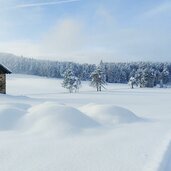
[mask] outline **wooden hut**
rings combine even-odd
[[[0,64],[0,93],[5,94],[6,94],[6,74],[10,74],[12,72],[7,69],[7,68]]]

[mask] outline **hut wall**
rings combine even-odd
[[[6,92],[6,75],[1,73],[0,74],[0,93],[1,93],[5,94]]]

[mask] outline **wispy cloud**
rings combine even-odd
[[[79,0],[61,0],[57,1],[49,2],[38,3],[34,3],[20,4],[10,7],[7,9],[11,9],[26,8],[35,7],[46,6],[55,5],[67,3],[71,3],[81,1]]]
[[[144,13],[144,17],[145,16],[149,17],[158,15],[169,11],[170,13],[171,7],[171,2],[169,2],[165,3],[167,2],[163,3],[155,7]]]

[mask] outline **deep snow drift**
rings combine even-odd
[[[111,126],[115,124],[124,123],[129,123],[141,121],[143,119],[138,118],[134,113],[129,110],[122,107],[120,107],[112,105],[103,105],[89,104],[80,108],[80,110],[86,114],[90,117],[93,118],[102,124],[107,125],[111,125]]]
[[[171,149],[170,145],[171,139],[171,110],[170,106],[171,96],[171,89],[135,89],[131,90],[127,85],[113,84],[109,84],[106,90],[98,93],[90,86],[88,82],[84,82],[80,92],[75,94],[69,94],[66,90],[61,87],[62,80],[43,78],[34,76],[16,75],[7,76],[7,85],[8,95],[0,95],[0,170],[7,171],[45,171],[49,170],[54,171],[58,170],[63,171],[109,171],[113,170],[118,171],[170,171]]]
[[[22,126],[20,127],[21,131],[22,129],[26,129],[28,131],[39,133],[41,133],[40,132],[44,134],[48,132],[49,134],[53,133],[57,135],[62,135],[69,134],[82,131],[84,129],[92,128],[95,127],[100,126],[97,122],[87,116],[76,109],[72,107],[70,107],[63,105],[57,104],[53,102],[48,102],[38,105],[34,106],[29,109],[27,114],[23,117],[21,121],[20,121]]]

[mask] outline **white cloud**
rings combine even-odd
[[[75,57],[75,55],[79,54],[85,46],[86,44],[86,39],[84,31],[83,23],[80,21],[76,19],[67,18],[62,20],[61,20],[47,32],[42,36],[42,38],[35,42],[33,42],[29,40],[9,41],[5,42],[0,42],[0,51],[3,52],[8,52],[13,53],[18,55],[33,56],[40,58],[47,57],[45,58],[49,57],[50,59],[54,59],[54,57],[60,57],[59,60],[72,60],[71,56],[72,57]]]
[[[79,62],[83,62],[98,63],[101,58],[105,61],[112,61],[149,60],[165,60],[169,59],[168,55],[171,54],[171,50],[169,46],[171,43],[170,32],[160,28],[153,25],[148,26],[148,24],[144,18],[138,18],[135,25],[131,26],[122,26],[121,24],[110,11],[107,7],[102,6],[98,6],[96,12],[95,10],[90,21],[85,18],[81,16],[77,17],[70,16],[70,17],[57,18],[57,22],[54,26],[50,26],[50,30],[43,33],[41,38],[36,37],[36,42],[32,41],[33,36],[31,36],[30,40],[25,40],[19,37],[18,40],[4,42],[1,38],[0,47],[0,52],[10,52],[18,55],[31,56],[33,57],[60,60],[73,60]],[[168,11],[168,9],[164,5],[159,7],[149,11],[149,14],[152,15]],[[35,15],[40,14],[40,12],[33,12],[33,14],[29,16],[30,20],[25,21],[33,23],[34,19],[36,24]],[[3,30],[1,26],[0,31],[1,35],[3,35],[2,29]],[[141,25],[137,27],[137,23],[141,23]],[[36,8],[30,10],[35,10]]]
[[[59,22],[47,33],[46,33],[41,41],[42,41],[42,45],[45,47],[45,51],[50,51],[54,53],[70,53],[73,51],[77,51],[84,43],[84,38],[83,25],[81,21],[75,19],[71,19],[71,18],[69,19],[64,19]]]
[[[171,2],[166,2],[161,4],[157,6],[156,6],[149,10],[144,13],[143,16],[147,17],[151,17],[162,14],[168,12],[170,12],[171,10]]]
[[[53,5],[57,5],[61,4],[66,3],[78,2],[80,0],[60,0],[56,1],[47,2],[35,3],[26,3],[15,5],[7,8],[10,9],[25,8],[35,7],[46,6]]]
[[[100,5],[97,9],[95,13],[96,18],[99,20],[99,19],[103,21],[104,22],[111,23],[114,19],[114,18],[109,9],[104,6]]]
[[[132,61],[143,60],[164,61],[168,60],[168,54],[171,54],[171,50],[169,46],[171,42],[167,32],[160,32],[160,35],[158,30],[133,28],[134,29],[124,29],[118,28],[109,33],[104,33],[107,35],[98,34],[94,36],[93,34],[89,35],[86,31],[87,26],[82,22],[76,19],[71,18],[67,18],[60,21],[52,28],[38,41],[34,42],[27,40],[16,41],[12,42],[0,42],[0,52],[8,52],[20,55],[28,56],[32,57],[49,59],[54,60],[66,60],[80,62],[98,63],[101,58],[104,61],[109,61],[113,62],[118,61]]]
[[[41,53],[40,46],[39,48],[38,44],[32,42],[27,40],[19,40],[21,41],[16,41],[4,42],[0,42],[0,52],[4,52],[11,53],[21,56],[21,55],[32,56],[39,56]]]

